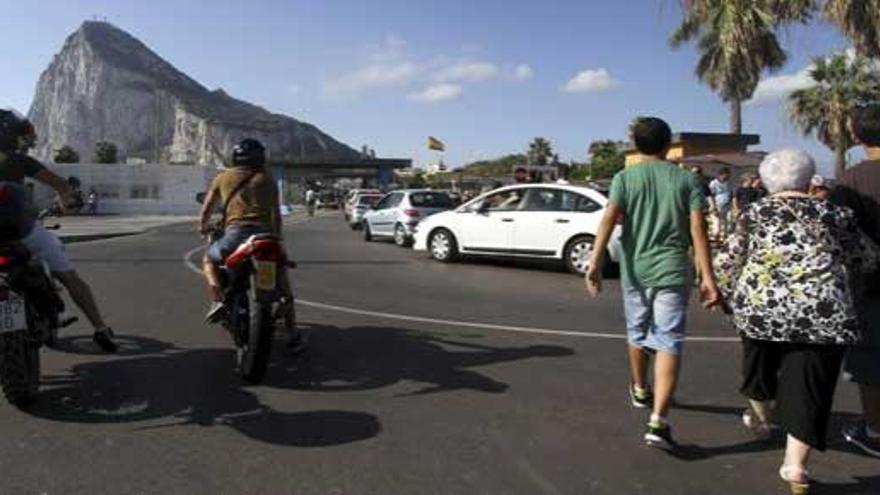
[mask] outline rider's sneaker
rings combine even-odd
[[[114,332],[108,326],[95,331],[93,335],[93,341],[104,351],[108,353],[114,353],[118,351],[118,346],[113,339],[114,337]]]
[[[225,315],[227,310],[226,305],[222,302],[214,301],[211,306],[205,317],[205,322],[210,324],[214,324],[219,322],[223,319]]]

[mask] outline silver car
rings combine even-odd
[[[365,241],[371,241],[375,238],[392,238],[397,245],[403,247],[409,246],[412,242],[416,225],[422,220],[433,214],[449,210],[454,207],[454,202],[446,192],[429,190],[402,190],[390,193],[385,196],[370,210],[365,213],[362,223]]]
[[[359,230],[362,226],[363,218],[366,213],[381,200],[383,196],[380,194],[366,194],[362,193],[355,196],[355,198],[351,201],[350,210],[348,217],[349,224],[352,230]]]

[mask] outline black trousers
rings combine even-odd
[[[837,345],[801,344],[755,340],[743,337],[743,382],[740,392],[748,398],[760,401],[776,400],[775,420],[783,430],[821,452],[825,450],[827,431],[834,394],[846,347]]]

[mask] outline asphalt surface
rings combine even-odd
[[[691,333],[709,340],[689,342],[672,426],[682,448],[673,455],[647,448],[640,441],[646,412],[630,409],[626,395],[627,371],[618,285],[612,280],[599,300],[585,299],[581,281],[552,265],[476,262],[442,265],[388,243],[366,243],[335,214],[288,226],[289,248],[301,265],[294,273],[301,324],[313,338],[310,350],[299,358],[284,355],[281,337],[265,385],[247,386],[232,372],[233,348],[223,331],[202,324],[206,292],[183,258],[200,243],[188,225],[165,227],[142,235],[68,246],[77,267],[96,289],[108,320],[122,336],[123,351],[113,357],[95,353],[86,324],[77,324],[64,334],[59,350],[43,350],[43,388],[37,404],[24,411],[0,403],[0,494],[227,493],[268,494],[755,494],[786,493],[775,473],[782,456],[781,443],[756,443],[738,422],[744,402],[737,392],[739,349],[720,316],[692,308]],[[839,425],[858,410],[852,385],[840,384],[828,452],[814,457],[813,475],[824,482],[817,493],[880,493],[880,462],[853,453],[838,437]]]

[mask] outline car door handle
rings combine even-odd
[[[561,218],[555,220],[556,223],[565,224],[570,223],[570,220]]]
[[[502,222],[506,222],[511,223],[509,222],[514,222],[514,219],[512,218],[504,218],[503,217]]]

